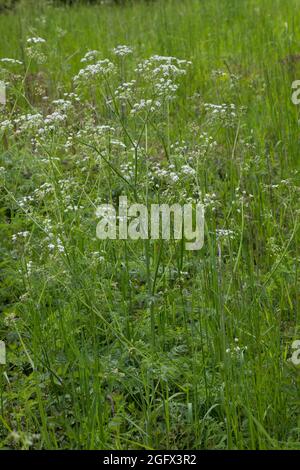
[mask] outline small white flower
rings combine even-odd
[[[3,63],[9,63],[13,65],[21,65],[24,63],[21,61],[16,59],[10,58],[2,58],[1,60],[0,58],[0,62]]]
[[[89,62],[95,60],[99,55],[101,53],[97,50],[89,50],[85,55],[80,61],[82,63]]]
[[[83,82],[89,82],[91,79],[103,76],[103,77],[107,77],[115,71],[115,65],[107,59],[102,60],[98,60],[95,64],[91,64],[80,70],[78,74],[74,78],[74,83]]]

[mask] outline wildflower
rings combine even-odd
[[[238,109],[236,107],[234,103],[228,104],[224,103],[220,104],[204,103],[204,109],[209,115],[212,122],[220,120],[225,127],[231,127],[234,125],[238,115],[244,112],[246,108],[242,106]]]
[[[10,120],[5,120],[0,123],[0,130],[3,132],[7,130],[13,130],[13,122]]]
[[[137,65],[136,72],[143,74],[148,74],[154,78],[158,78],[158,79],[162,77],[166,78],[177,77],[186,74],[186,69],[191,63],[191,62],[173,57],[155,55]]]
[[[61,110],[66,111],[73,107],[71,101],[63,99],[52,100],[52,104],[56,106]]]
[[[141,99],[139,102],[134,104],[131,110],[131,114],[134,115],[139,113],[142,111],[150,112],[154,112],[160,108],[161,107],[161,103],[157,100],[147,99],[149,100]]]
[[[97,50],[89,50],[85,55],[80,61],[82,63],[90,62],[94,60],[99,56],[100,52]]]
[[[29,45],[36,44],[41,44],[46,42],[45,39],[44,39],[40,37],[31,37],[33,38],[28,38],[27,40],[27,44],[31,44]]]
[[[163,77],[159,79],[159,80],[154,86],[156,92],[159,97],[163,97],[170,100],[174,99],[176,91],[177,91],[178,87],[178,85],[174,83],[171,79],[167,79]]]
[[[181,168],[182,173],[184,173],[186,175],[195,175],[196,171],[191,167],[188,165],[183,165]]]
[[[172,181],[172,182],[176,183],[179,179],[179,177],[176,173],[172,172],[170,173],[170,177]]]
[[[84,82],[88,82],[94,78],[107,77],[115,71],[115,65],[107,59],[103,60],[98,60],[95,64],[91,64],[80,70],[74,78],[74,83]]]
[[[124,45],[118,45],[120,46],[116,46],[113,50],[114,55],[121,57],[123,57],[133,53],[133,49],[131,47]]]
[[[24,232],[19,232],[16,234],[12,235],[12,240],[13,242],[17,241],[18,237],[20,237],[27,238],[29,234],[29,231],[22,231]]]
[[[226,229],[217,229],[216,231],[216,235],[217,239],[226,238],[233,239],[234,237],[234,232],[232,230]]]
[[[31,260],[27,262],[26,265],[26,269],[27,275],[30,275],[32,273],[32,269],[33,263]]]
[[[131,82],[126,82],[121,84],[115,91],[115,97],[119,99],[120,100],[129,100],[132,96],[134,89],[134,88],[136,84],[136,80],[132,80]]]
[[[56,111],[51,114],[46,116],[45,121],[44,121],[46,124],[59,123],[65,120],[66,118],[67,117],[63,114],[60,114],[60,113]]]
[[[20,441],[21,437],[19,433],[15,431],[13,431],[9,434],[9,438],[16,442]]]
[[[3,63],[8,63],[14,65],[23,65],[23,62],[19,60],[11,58],[2,58],[1,60],[0,58],[0,62]]]

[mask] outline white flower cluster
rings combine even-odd
[[[185,60],[181,60],[174,57],[168,57],[155,55],[139,63],[135,71],[150,83],[153,87],[155,95],[159,98],[170,100],[174,99],[178,86],[175,81],[181,76],[185,75],[188,67],[190,66],[191,62]]]
[[[52,102],[52,103],[57,109],[53,113],[49,114],[45,117],[40,113],[20,115],[20,116],[14,119],[9,120],[5,120],[0,123],[0,130],[3,132],[7,130],[10,131],[15,131],[15,135],[30,131],[32,132],[36,131],[37,135],[41,136],[50,131],[52,131],[59,127],[61,123],[65,122],[67,118],[67,113],[74,107],[70,100],[59,99]]]
[[[136,80],[131,80],[133,81],[122,83],[115,91],[115,97],[119,99],[119,100],[123,100],[125,101],[131,99],[133,94],[133,91],[136,85]]]
[[[56,111],[54,111],[54,112],[46,116],[44,120],[44,127],[42,127],[38,130],[38,134],[41,135],[47,132],[48,131],[54,131],[62,123],[67,120],[67,115],[62,112]]]
[[[101,252],[95,251],[97,252],[92,252],[91,254],[94,259],[94,260],[102,262],[105,261],[105,257],[101,255],[101,253],[105,254],[105,252],[104,251],[100,253]]]
[[[133,163],[129,161],[130,162],[122,163],[120,166],[120,168],[122,172],[124,177],[129,180],[131,178],[134,176],[134,165]]]
[[[219,204],[218,200],[217,202],[217,197],[215,193],[206,193],[203,198],[203,204],[205,208],[212,208],[210,209],[214,212]]]
[[[71,100],[65,99],[59,99],[52,101],[52,105],[54,105],[56,109],[51,113],[44,118],[43,123],[38,130],[38,134],[41,136],[46,133],[58,129],[62,123],[66,122],[68,115],[73,109],[73,104]],[[66,97],[69,97],[77,101],[79,100],[78,96],[74,93],[75,94],[66,94]]]
[[[160,78],[158,82],[154,84],[154,87],[156,92],[159,97],[169,97],[169,99],[174,99],[176,91],[177,91],[178,87],[179,86],[170,80],[171,79]]]
[[[47,61],[47,57],[43,51],[42,45],[46,42],[43,38],[37,37],[27,38],[27,46],[26,51],[27,55],[31,60],[35,60],[38,64],[43,64]]]
[[[18,201],[18,205],[26,212],[30,209],[30,203],[33,202],[34,202],[34,197],[30,195],[26,196],[24,196]]]
[[[149,180],[153,183],[156,188],[162,187],[169,188],[176,183],[178,189],[180,189],[180,194],[184,196],[187,200],[188,195],[184,191],[188,186],[190,187],[189,191],[193,186],[195,182],[194,178],[196,174],[196,170],[186,163],[181,163],[179,159],[175,158],[174,163],[170,162],[167,166],[160,162],[156,162],[151,165],[149,169]]]
[[[110,141],[111,145],[114,145],[120,147],[124,149],[126,149],[126,145],[124,144],[125,143],[117,139],[113,139]]]
[[[12,131],[14,127],[13,122],[12,120],[5,120],[0,123],[0,130],[1,132],[5,132],[6,130],[11,131]]]
[[[30,276],[32,272],[33,263],[30,259],[27,263],[26,261],[26,273],[29,277]]]
[[[181,172],[186,175],[190,175],[194,176],[196,173],[196,172],[191,166],[187,165],[183,165],[181,168]]]
[[[39,113],[35,113],[37,114],[30,114],[22,115],[18,118],[12,120],[12,124],[17,127],[16,134],[17,134],[28,131],[33,131],[42,125],[43,121],[43,116]]]
[[[63,97],[64,96],[67,100],[67,98],[71,101],[80,102],[80,98],[79,98],[78,94],[74,93],[75,92],[71,92],[69,93],[64,93]]]
[[[160,108],[163,102],[174,99],[178,88],[176,81],[179,77],[186,74],[187,69],[191,62],[174,57],[154,55],[153,56],[139,63],[135,69],[138,76],[138,80],[125,81],[117,86],[113,92],[113,96],[109,93],[105,95],[106,104],[113,108],[115,105],[115,99],[122,101],[122,115],[125,111],[125,102],[128,102],[131,113],[133,115],[142,111],[153,112]],[[74,78],[75,85],[95,83],[99,84],[101,78],[107,79],[117,72],[117,66],[108,59],[99,60],[99,51],[95,50],[91,50],[86,53],[81,62],[92,62],[82,68]],[[112,49],[115,56],[123,57],[134,52],[130,46],[120,45]]]
[[[174,154],[175,155],[182,155],[182,156],[186,154],[188,150],[188,147],[185,140],[181,140],[180,142],[179,140],[171,144],[170,148]]]
[[[90,62],[96,60],[98,56],[99,58],[100,52],[97,50],[89,50],[85,55],[80,61],[82,63]]]
[[[234,239],[235,234],[232,230],[228,229],[216,229],[216,234],[217,240],[223,239],[226,238],[230,239]]]
[[[111,144],[111,137],[115,132],[115,128],[111,126],[107,125],[95,125],[93,121],[88,121],[84,123],[84,127],[75,133],[75,142],[77,138],[78,140],[94,142],[98,146],[106,145],[109,141]],[[73,144],[73,138],[74,137],[70,136],[67,143],[69,146]],[[85,157],[79,161],[78,160],[76,164],[84,163]]]
[[[133,53],[133,49],[131,47],[124,45],[117,45],[113,50],[113,52],[116,56],[123,57]]]
[[[99,135],[110,134],[114,132],[115,132],[115,128],[108,125],[98,125],[100,126],[96,126],[95,129],[96,133],[101,134]]]
[[[191,65],[191,61],[183,60],[170,56],[163,56],[155,55],[145,60],[139,64],[136,69],[136,72],[149,75],[155,78],[160,77],[169,78],[173,78],[177,76],[185,75],[187,67]]]
[[[176,183],[179,181],[180,177],[174,170],[175,170],[175,166],[174,164],[170,164],[168,168],[164,168],[159,164],[157,163],[152,166],[151,170],[152,174],[150,178],[154,183],[156,179],[159,179],[166,180],[170,183]],[[157,189],[160,185],[156,183],[156,184]]]
[[[205,149],[211,148],[209,149],[211,149],[217,146],[217,143],[212,136],[209,136],[206,132],[202,132],[199,137],[200,143],[200,145]]]
[[[238,109],[234,103],[228,104],[224,103],[220,104],[204,103],[204,109],[210,118],[211,122],[217,122],[221,121],[224,127],[232,127],[235,123],[238,117],[243,113],[244,113],[246,108],[242,106]]]
[[[75,204],[69,204],[64,210],[65,213],[71,212],[72,213],[79,211],[80,209],[84,209],[84,206],[80,205],[79,206]]]
[[[97,61],[95,64],[91,64],[80,70],[74,78],[74,83],[84,82],[88,82],[95,78],[107,77],[115,72],[115,66],[112,62],[107,59]]]
[[[46,233],[45,241],[50,252],[57,250],[62,253],[66,250],[65,249],[61,240],[60,237],[56,236],[53,232],[52,224],[50,220],[51,219],[46,219],[44,223],[44,229]]]
[[[32,194],[25,196],[24,196],[18,200],[18,204],[20,208],[21,208],[26,212],[30,211],[32,209],[32,205],[33,205],[48,194],[52,193],[53,191],[53,185],[50,183],[46,182],[34,190]]]
[[[238,345],[234,345],[229,348],[226,349],[226,354],[230,355],[232,358],[239,359],[244,359],[244,354],[247,350],[248,349],[247,346],[243,346],[243,347]],[[236,344],[239,343],[239,339],[238,338],[234,338],[234,341]]]
[[[41,44],[46,42],[45,39],[44,39],[40,37],[31,37],[33,38],[28,38],[27,40],[27,44],[31,45],[36,44]]]
[[[71,101],[63,99],[56,99],[58,100],[53,100],[52,103],[54,105],[59,109],[63,111],[68,111],[73,105]]]
[[[2,63],[6,63],[14,65],[21,65],[24,63],[21,61],[16,59],[10,58],[1,58],[0,61]]]
[[[40,187],[35,189],[34,192],[34,196],[38,196],[36,197],[41,198],[45,197],[45,195],[50,194],[54,191],[54,188],[52,183],[44,182]]]
[[[158,110],[161,106],[161,103],[157,100],[147,99],[149,100],[141,99],[139,102],[134,104],[131,110],[131,114],[134,115],[139,113],[143,111],[146,111],[146,113],[154,112]]]
[[[18,238],[27,238],[30,232],[28,231],[22,231],[17,233],[13,235],[12,236],[12,241],[15,242],[16,242]]]
[[[212,70],[211,74],[212,78],[221,78],[225,79],[228,78],[228,72],[225,71],[221,69],[216,69],[218,70]]]
[[[208,111],[210,110],[213,114],[224,114],[230,112],[231,116],[236,116],[235,109],[236,109],[235,104],[225,104],[225,103],[218,105],[220,104],[205,103],[204,106],[205,110]]]
[[[22,434],[15,431],[12,431],[9,436],[9,438],[13,441],[17,443],[22,441],[23,448],[28,448],[33,446],[34,442],[36,442],[40,440],[41,435],[39,433],[29,434],[31,433]]]

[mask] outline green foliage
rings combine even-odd
[[[20,62],[0,61],[0,80],[7,83],[7,105],[0,110],[0,211],[1,243],[0,339],[6,342],[8,364],[0,366],[0,447],[6,449],[299,449],[300,424],[299,407],[300,370],[289,361],[292,339],[299,339],[299,137],[298,108],[291,103],[291,82],[299,77],[298,49],[300,12],[297,1],[263,0],[159,0],[155,2],[136,2],[120,7],[109,4],[56,8],[42,1],[37,7],[25,1],[14,12],[0,16],[1,31],[0,58],[13,58]],[[206,208],[205,244],[200,252],[185,251],[181,242],[102,240],[96,239],[96,205],[107,202],[117,205],[120,194],[142,202],[202,201]],[[133,106],[156,96],[159,74],[155,77],[151,63],[146,74],[136,72],[137,64],[156,54],[192,61],[185,74],[172,75],[172,85],[179,86],[172,101],[166,91],[159,96],[160,106],[147,114]],[[87,52],[96,50],[97,60],[109,59],[94,78],[84,72],[77,81],[73,79],[88,62],[80,62]],[[134,50],[124,57],[116,56],[112,49],[125,43]],[[123,82],[132,84],[124,90]]]

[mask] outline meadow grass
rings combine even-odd
[[[289,361],[293,339],[299,339],[299,138],[298,109],[291,101],[291,83],[300,78],[299,43],[300,4],[298,0],[160,0],[148,3],[138,1],[126,6],[105,5],[58,8],[28,0],[15,10],[0,17],[0,57],[21,60],[22,64],[0,63],[0,79],[7,83],[7,104],[1,108],[1,300],[0,339],[6,343],[7,364],[0,366],[0,447],[20,449],[300,449],[299,370]],[[97,240],[95,208],[102,202],[117,204],[120,194],[137,201],[151,202],[202,201],[206,208],[204,248],[188,253],[181,241],[145,240]],[[162,95],[160,110],[131,113],[134,104],[153,96],[154,75],[134,72],[137,64],[154,55],[175,57],[193,62],[186,66],[186,74],[171,79],[178,85],[175,99]],[[115,66],[115,74],[74,82],[73,78],[87,64],[79,62],[89,50],[98,50],[100,59],[108,58]],[[137,79],[125,100],[114,92],[118,85]],[[112,49],[126,43],[134,52],[123,57],[115,56]],[[29,44],[27,38],[45,38],[45,43]]]

